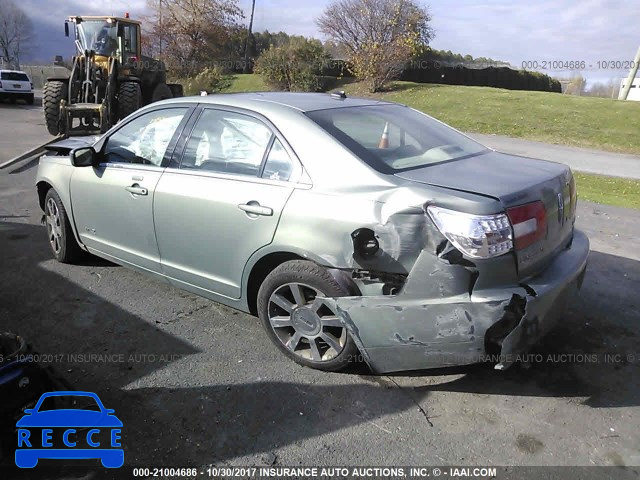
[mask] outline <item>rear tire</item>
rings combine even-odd
[[[119,88],[118,95],[118,117],[122,120],[137,110],[142,106],[142,94],[140,86],[137,82],[122,82]]]
[[[358,357],[358,349],[352,337],[339,319],[338,315],[321,302],[315,302],[318,297],[337,297],[351,295],[326,269],[310,261],[295,260],[284,263],[272,271],[265,279],[259,289],[257,300],[257,310],[262,324],[272,342],[287,356],[302,365],[321,370],[330,371],[343,370]]]
[[[166,84],[162,83],[156,86],[153,93],[152,98],[152,104],[159,101],[174,98],[171,89]]]
[[[49,81],[45,83],[43,91],[43,106],[47,130],[52,135],[56,136],[64,132],[60,116],[60,107],[61,101],[67,99],[67,83],[60,81]],[[33,98],[32,96],[29,103],[33,105]]]
[[[170,89],[172,93],[173,98],[179,98],[184,97],[184,89],[182,84],[167,84]]]
[[[32,94],[27,97],[27,103],[30,105],[34,105],[35,101],[35,99],[34,94]]]
[[[62,263],[72,263],[78,260],[84,255],[84,251],[80,247],[77,242],[64,206],[59,196],[52,187],[47,193],[44,204],[45,208],[45,217],[49,242],[53,253],[56,260]]]

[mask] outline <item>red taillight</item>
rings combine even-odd
[[[512,224],[514,235],[514,246],[516,250],[521,250],[531,245],[544,238],[547,231],[546,210],[542,201],[537,201],[528,204],[508,209],[507,214]]]

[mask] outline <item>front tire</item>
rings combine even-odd
[[[136,82],[124,82],[120,84],[118,92],[118,115],[120,120],[125,118],[137,110],[142,106],[142,94],[140,85]]]
[[[67,83],[60,81],[49,81],[45,83],[43,91],[43,105],[46,127],[50,134],[56,136],[64,131],[61,124],[60,111],[60,107],[61,101],[67,99]]]
[[[79,246],[76,240],[67,214],[63,204],[59,196],[55,190],[50,189],[45,198],[45,217],[49,242],[53,253],[56,260],[62,263],[72,263],[81,258],[84,252]]]
[[[338,371],[343,369],[357,357],[358,351],[354,341],[336,313],[322,302],[322,297],[337,297],[350,295],[348,291],[338,283],[327,270],[310,261],[295,260],[284,263],[275,269],[266,277],[259,290],[257,300],[257,307],[260,320],[269,337],[282,352],[297,363],[313,368],[328,371]]]

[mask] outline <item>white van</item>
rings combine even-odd
[[[0,70],[0,100],[8,99],[13,103],[17,99],[22,99],[32,106],[34,103],[33,83],[27,74],[23,71],[7,70]]]

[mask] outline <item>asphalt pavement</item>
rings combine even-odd
[[[75,266],[59,264],[51,257],[34,186],[36,161],[0,172],[0,329],[22,334],[66,383],[76,389],[96,392],[124,423],[125,465],[205,466],[210,465],[389,465],[616,466],[598,478],[633,478],[640,463],[640,299],[640,212],[581,202],[576,226],[589,234],[593,251],[582,291],[556,330],[535,349],[541,360],[500,373],[484,365],[379,376],[371,375],[362,364],[343,374],[324,373],[295,365],[272,346],[255,318],[176,289],[164,283],[96,258]],[[40,108],[0,104],[0,163],[47,139]],[[569,470],[557,478],[586,477]]]
[[[470,134],[472,138],[498,151],[518,155],[558,162],[567,164],[574,170],[589,173],[636,179],[640,179],[640,156],[636,155],[615,153],[598,150],[543,143],[498,135]]]

